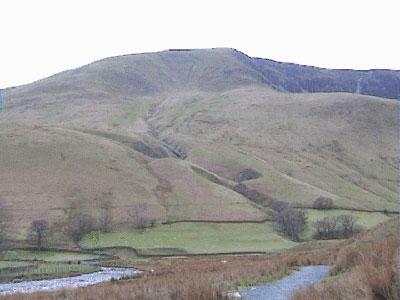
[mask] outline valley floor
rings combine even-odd
[[[140,264],[143,275],[137,278],[127,278],[123,280],[85,288],[43,293],[9,295],[3,298],[9,300],[56,300],[89,300],[154,299],[218,300],[227,299],[227,294],[236,290],[273,282],[283,278],[302,266],[315,265],[330,265],[332,269],[329,277],[324,280],[320,286],[295,293],[292,299],[299,300],[324,300],[328,299],[339,300],[357,300],[361,299],[372,300],[397,300],[398,275],[396,270],[397,252],[397,224],[398,220],[394,219],[361,234],[352,239],[333,242],[324,241],[324,246],[316,246],[317,242],[310,242],[281,253],[272,255],[209,256],[170,258],[153,258]]]

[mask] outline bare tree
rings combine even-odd
[[[5,201],[4,198],[0,197],[0,253],[3,247],[4,236],[6,232],[9,227],[11,220],[11,215],[9,211]]]
[[[314,200],[313,207],[315,209],[332,209],[333,207],[333,201],[331,198],[327,197],[320,196]]]
[[[49,225],[47,221],[45,220],[36,220],[31,223],[31,226],[29,232],[29,236],[28,236],[32,244],[33,243],[36,247],[39,251],[40,251],[48,236],[49,232]]]
[[[356,226],[356,222],[357,218],[351,215],[343,215],[336,217],[324,217],[323,219],[317,220],[314,226],[316,230],[313,236],[317,239],[334,239],[347,238],[361,231],[361,228]]]
[[[105,232],[111,231],[109,230],[111,229],[113,222],[113,217],[112,213],[110,209],[103,209],[99,217],[99,227],[100,231]]]
[[[88,233],[94,229],[94,222],[95,224],[93,217],[90,216],[84,213],[79,213],[74,216],[70,218],[70,223],[68,226],[67,230],[74,242],[78,244],[83,237],[84,235]]]
[[[357,217],[356,217],[352,215],[340,215],[337,219],[341,226],[345,237],[349,237],[349,236],[353,235],[354,231],[354,227],[357,220]]]
[[[315,237],[321,239],[330,239],[335,237],[335,233],[337,229],[337,223],[338,225],[337,217],[323,217],[325,218],[316,221],[314,225],[314,226],[316,230]]]
[[[151,220],[149,215],[147,203],[141,203],[133,206],[131,210],[129,211],[129,215],[131,219],[133,227],[139,229],[145,228],[151,224]]]
[[[275,220],[277,223],[281,232],[288,236],[291,240],[295,241],[299,241],[299,235],[304,229],[306,222],[306,217],[304,211],[293,208],[285,204],[283,204],[274,206],[277,208]]]

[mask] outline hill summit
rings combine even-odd
[[[237,50],[228,48],[215,48],[213,49],[172,49],[160,52],[125,55],[104,59],[76,69],[60,73],[30,85],[23,90],[32,94],[65,93],[72,90],[83,89],[89,85],[103,92],[142,95],[151,95],[157,93],[182,90],[220,91],[251,85],[272,88],[278,91],[289,93],[329,92],[344,92],[375,96],[393,99],[400,99],[400,71],[388,70],[370,70],[366,71],[326,69],[289,63],[284,63],[266,59],[250,57]]]

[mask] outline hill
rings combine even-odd
[[[232,49],[210,49],[206,50],[170,51],[108,58],[77,69],[64,72],[28,85],[4,90],[4,108],[0,115],[0,181],[0,194],[11,206],[16,218],[15,229],[23,233],[32,219],[47,218],[56,221],[64,220],[72,203],[79,202],[79,207],[97,215],[104,202],[110,202],[119,222],[126,222],[129,208],[138,203],[147,203],[151,217],[161,221],[197,220],[224,221],[262,220],[268,218],[268,199],[288,202],[294,206],[311,207],[314,199],[320,196],[332,197],[336,208],[372,211],[397,210],[397,125],[397,101],[378,97],[399,98],[399,72],[386,70],[365,71],[327,70],[252,58]]]
[[[22,99],[42,99],[46,96],[57,94],[57,98],[71,99],[74,90],[80,90],[80,99],[96,96],[98,100],[107,98],[111,93],[115,99],[119,96],[129,98],[133,95],[152,95],[163,92],[167,93],[185,90],[220,91],[252,85],[269,88],[288,93],[328,92],[344,92],[376,96],[393,99],[400,99],[400,71],[392,70],[342,70],[326,69],[289,63],[282,63],[267,59],[249,57],[245,54],[235,49],[225,48],[214,48],[212,49],[175,49],[152,53],[136,54],[107,58],[76,69],[63,72],[26,86],[7,90],[8,97]]]

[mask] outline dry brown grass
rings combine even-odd
[[[357,248],[346,247],[338,253],[338,256],[331,272],[332,275],[340,275],[336,280],[324,284],[319,287],[313,287],[304,291],[299,292],[294,295],[293,300],[322,300],[326,299],[335,300],[354,300],[358,299],[375,300],[393,300],[398,299],[398,237],[390,237],[383,241],[368,243]]]
[[[248,285],[275,280],[283,277],[296,266],[311,264],[325,264],[331,262],[334,254],[327,250],[311,254],[267,255],[205,257],[165,259],[155,261],[146,267],[143,276],[139,278],[126,280],[80,289],[47,293],[39,293],[28,295],[12,295],[4,298],[8,300],[27,299],[48,300],[52,299],[73,300],[77,299],[88,300],[103,300],[158,299],[213,300],[226,298],[225,292],[244,285]]]

